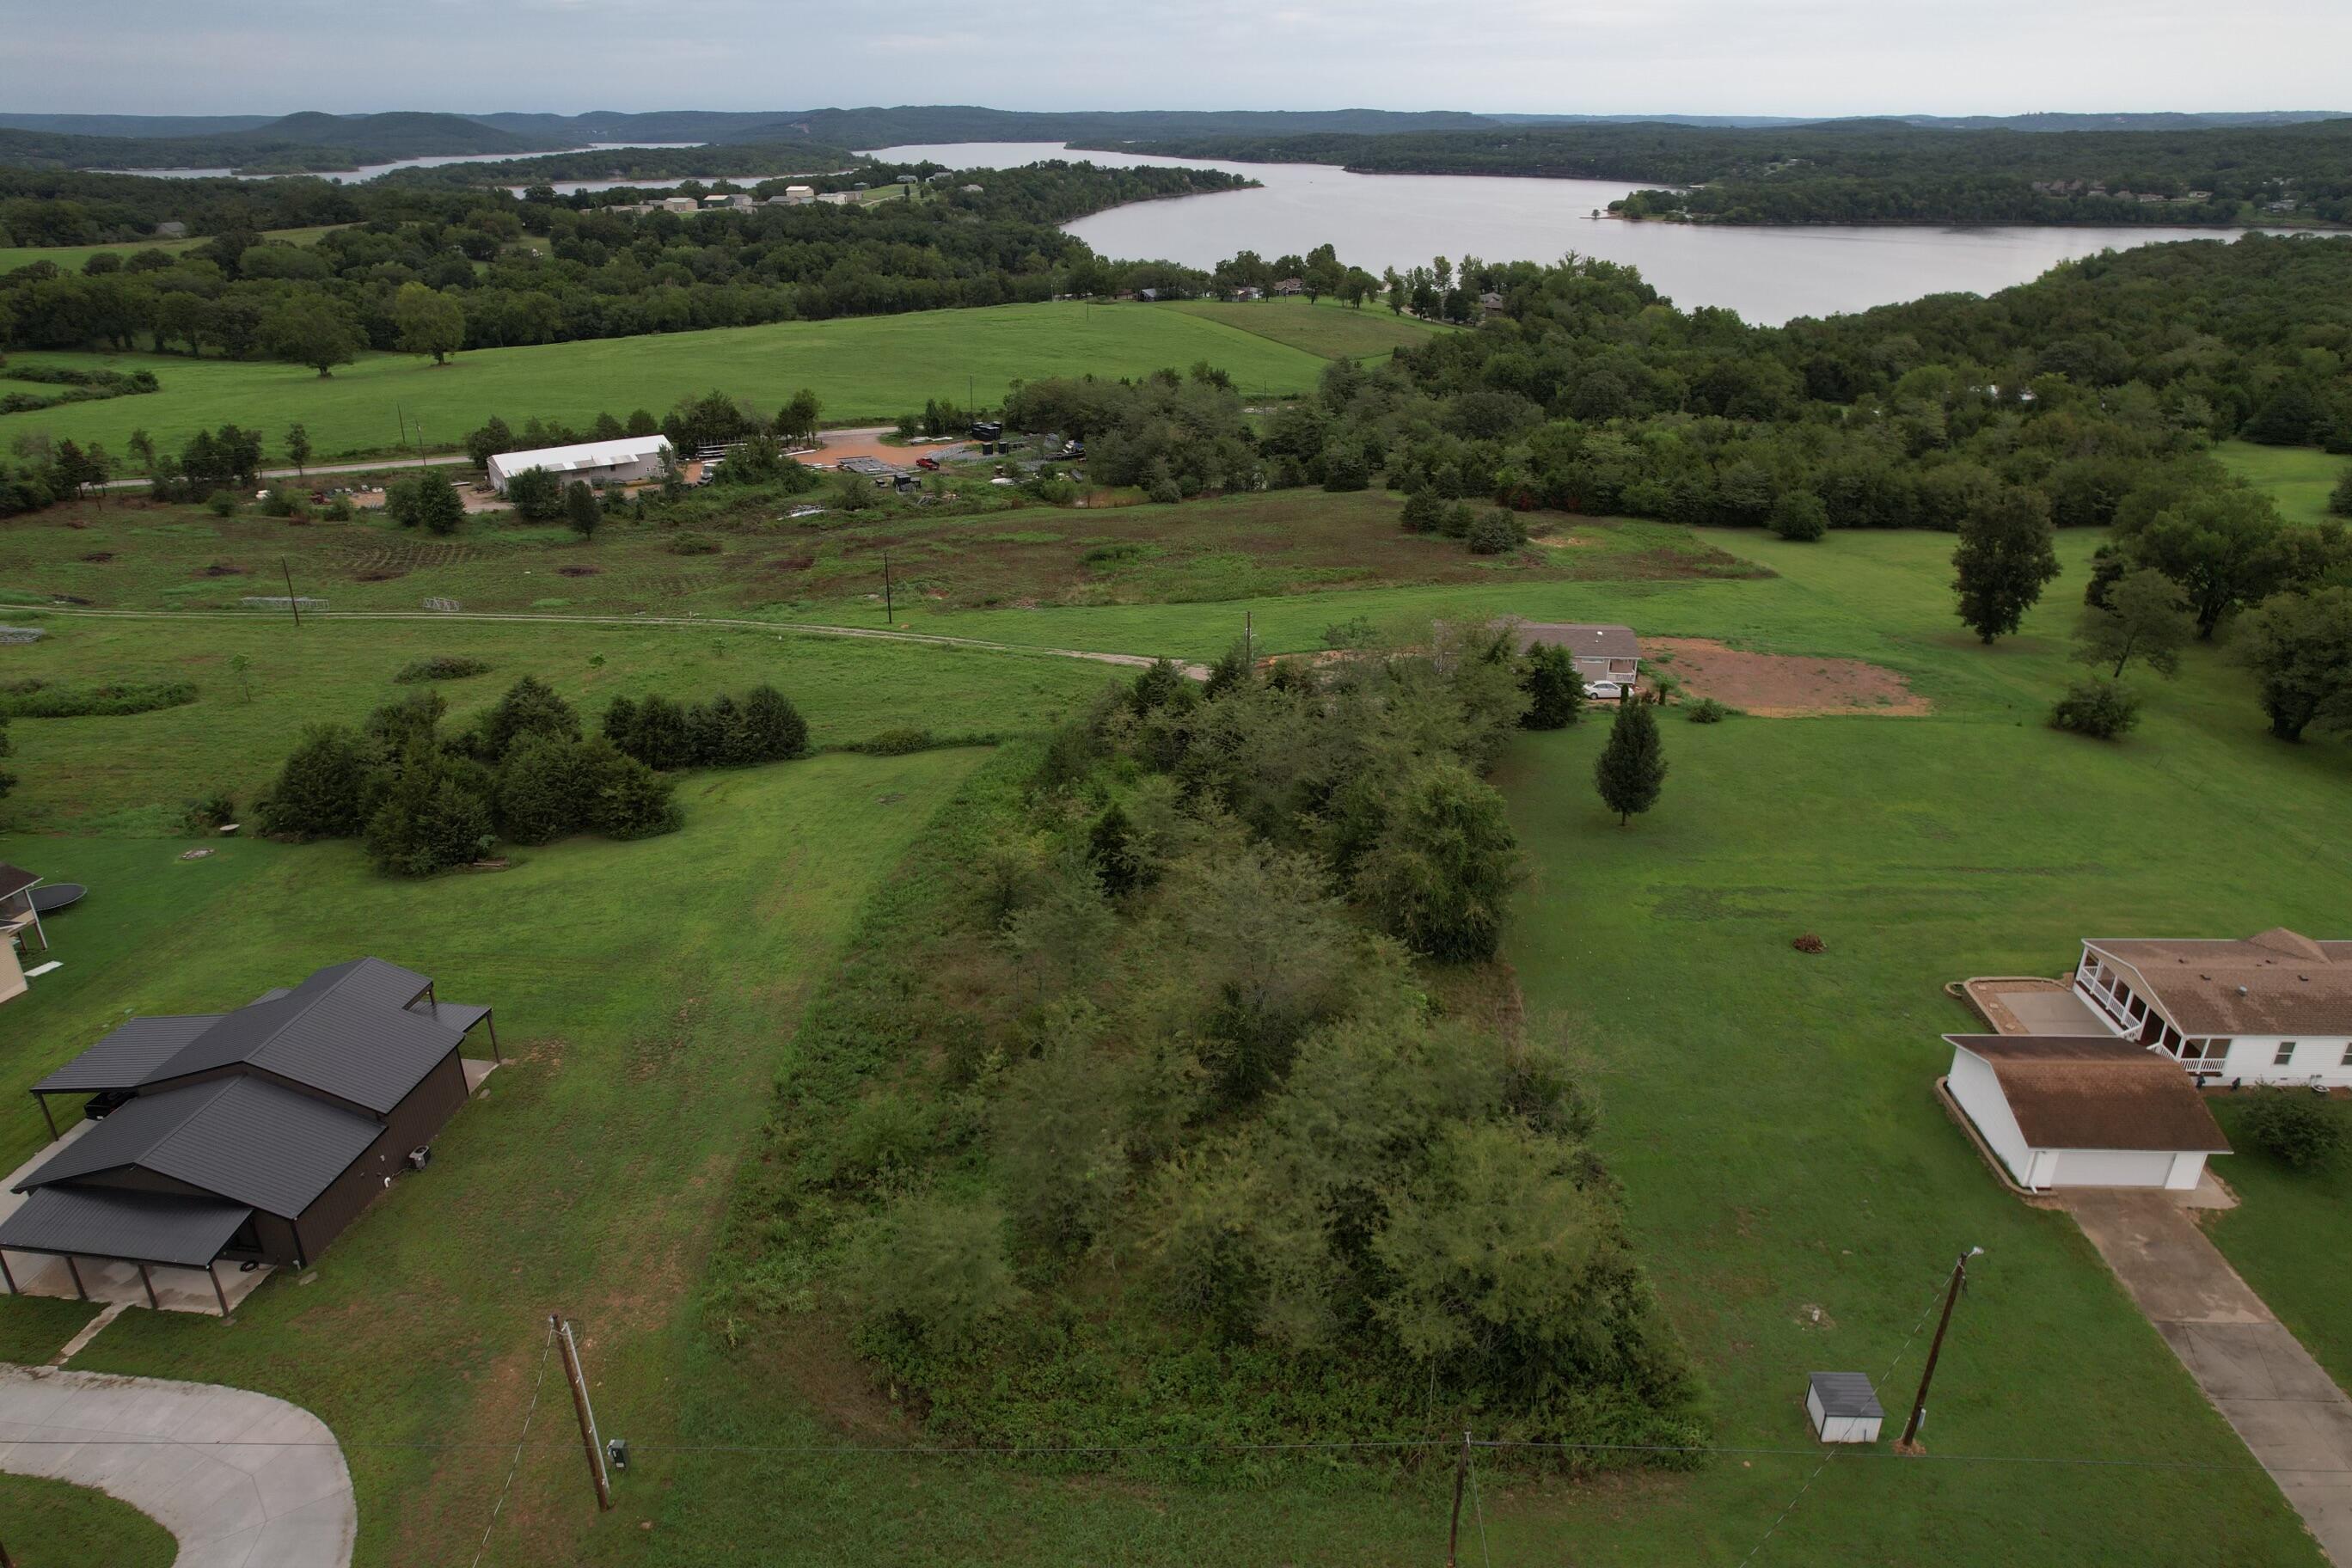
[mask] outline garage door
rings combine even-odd
[[[2172,1157],[2168,1152],[2115,1151],[2067,1151],[2058,1154],[2055,1173],[2049,1180],[2053,1186],[2163,1186],[2168,1173]]]

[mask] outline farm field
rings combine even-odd
[[[17,363],[154,372],[161,392],[0,416],[0,444],[36,428],[121,452],[131,429],[144,427],[160,444],[174,447],[194,431],[227,422],[263,431],[273,458],[289,422],[305,422],[320,461],[399,450],[403,423],[423,426],[426,445],[451,447],[493,415],[518,427],[533,416],[587,426],[600,412],[665,411],[680,397],[719,389],[771,412],[803,386],[814,390],[831,424],[894,419],[930,395],[993,406],[1015,380],[1055,375],[1137,376],[1204,361],[1226,371],[1247,395],[1284,396],[1313,390],[1326,359],[1201,317],[1145,309],[1096,308],[1071,301],[805,321],[469,352],[439,367],[418,356],[370,353],[323,380],[301,365],[156,354],[23,353]]]
[[[5,1541],[13,1560],[26,1568],[169,1568],[178,1549],[173,1536],[139,1510],[96,1490],[41,1478],[0,1474],[0,1521],[5,1521]]]
[[[2274,745],[2222,656],[2197,647],[2177,684],[2150,680],[2144,729],[2111,748],[2044,728],[2093,538],[2062,538],[2065,572],[2019,637],[1981,649],[1949,613],[1948,536],[1843,533],[1820,545],[1679,529],[1556,550],[1669,551],[1696,573],[1509,576],[1223,600],[920,611],[911,626],[1029,645],[1214,656],[1253,610],[1263,650],[1316,647],[1328,624],[1500,613],[1612,620],[1769,654],[1861,658],[1901,675],[1928,714],[1665,723],[1666,795],[1633,829],[1618,830],[1591,793],[1600,723],[1518,742],[1501,773],[1531,866],[1507,944],[1536,1026],[1577,1047],[1643,1260],[1712,1387],[1717,1442],[1753,1451],[1576,1485],[1481,1455],[1482,1562],[1612,1564],[1855,1562],[2316,1564],[2296,1521],[2066,1220],[2007,1198],[1928,1095],[1964,1015],[1939,989],[1959,973],[2063,968],[2084,930],[2132,925],[2194,878],[2198,927],[2326,926],[2352,889],[2334,844],[2352,747]],[[614,1514],[594,1518],[568,1428],[536,1428],[485,1563],[913,1563],[1421,1564],[1442,1548],[1445,1473],[1204,1460],[1194,1479],[882,1453],[908,1431],[855,1366],[772,1349],[737,1351],[697,1301],[717,1214],[806,995],[870,890],[986,758],[971,749],[686,775],[684,832],[635,845],[580,841],[520,853],[514,870],[404,884],[372,877],[352,846],[218,841],[214,858],[183,864],[168,820],[189,795],[260,787],[304,719],[353,717],[400,691],[390,673],[425,653],[475,653],[493,672],[441,687],[459,721],[521,673],[539,673],[591,715],[609,695],[779,684],[807,711],[820,745],[917,723],[956,733],[1037,728],[1115,672],[1077,661],[730,631],[421,621],[98,620],[47,615],[44,643],[0,650],[7,677],[196,680],[197,703],[121,720],[18,721],[7,858],[100,889],[57,929],[66,968],[9,1008],[0,1085],[36,1078],[121,1014],[215,1006],[362,949],[436,973],[447,994],[495,1003],[511,1065],[448,1127],[430,1173],[401,1184],[325,1258],[315,1283],[266,1285],[236,1328],[131,1312],[74,1364],[250,1385],[310,1405],[339,1431],[360,1487],[362,1563],[467,1561],[482,1533],[531,1392],[547,1310],[582,1320],[604,1428],[640,1449]],[[1900,1405],[1925,1342],[1910,1336],[1958,1249],[1988,1248],[1945,1353],[1926,1461],[1853,1454],[1822,1466],[1799,1407],[1807,1370],[1864,1370]],[[279,539],[311,552],[336,531],[242,520],[207,538],[116,508],[40,543],[34,563],[109,570],[139,599]],[[1221,528],[1244,558],[1275,549],[1264,518],[1211,521],[1216,503],[1168,513],[1012,512],[970,524],[1009,533],[1108,526]],[[625,529],[584,548],[523,538],[517,552],[613,567],[551,589],[577,614],[630,603]],[[0,1352],[37,1359],[74,1327],[52,1303],[0,1302]],[[0,1096],[0,1152],[19,1160],[41,1140],[37,1110]],[[2182,1459],[2209,1471],[2017,1461]],[[477,560],[346,590],[414,595],[419,576]],[[716,606],[723,579],[680,592]],[[227,665],[249,657],[250,703]]]
[[[2314,448],[2272,447],[2242,441],[2227,441],[2215,446],[2215,454],[2227,468],[2247,481],[2269,491],[2286,518],[2297,522],[2316,522],[2333,516],[2326,510],[2329,494],[2341,475],[2352,467],[2352,458]]]
[[[402,531],[373,512],[348,524],[296,525],[248,512],[222,520],[199,508],[83,502],[0,526],[0,603],[78,602],[118,609],[238,609],[247,595],[283,594],[285,575],[336,610],[413,611],[443,598],[471,611],[761,615],[882,625],[883,552],[888,553],[899,624],[925,630],[944,612],[1004,607],[1189,604],[1408,584],[1484,585],[1556,578],[1630,581],[1746,574],[1754,570],[1673,524],[1578,518],[1574,542],[1493,557],[1470,554],[1459,541],[1402,532],[1393,495],[1294,490],[1160,506],[835,512],[787,522],[772,500],[748,502],[683,529],[721,548],[681,556],[672,531],[614,520],[584,544],[562,525],[525,525],[502,513],[473,520],[448,539]],[[726,490],[703,504],[724,509]]]
[[[1185,300],[1155,305],[1152,309],[1200,317],[1325,358],[1384,356],[1393,348],[1412,346],[1435,332],[1454,330],[1392,313],[1376,299],[1356,310],[1333,300],[1313,302],[1299,299],[1276,299],[1253,301]]]
[[[2237,1152],[2216,1165],[2242,1201],[2238,1208],[2207,1215],[2206,1232],[2232,1265],[2341,1386],[2352,1387],[2352,1296],[2344,1287],[2344,1261],[2352,1240],[2352,1160],[2317,1170],[2297,1171],[2252,1146],[2243,1131],[2242,1101],[2217,1096],[2210,1102]]]
[[[91,256],[109,253],[125,258],[151,248],[175,254],[209,243],[210,236],[185,238],[144,240],[123,243],[46,247],[0,247],[0,274],[46,259],[65,271],[79,271]],[[266,232],[264,237],[296,244],[309,244],[338,226],[320,226]]]

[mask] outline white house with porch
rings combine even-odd
[[[2243,939],[2084,939],[2072,988],[2103,1025],[2119,1036],[2174,1058],[2201,1084],[2216,1082],[2352,1088],[2352,940],[2315,941],[2283,927]]]

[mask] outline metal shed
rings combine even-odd
[[[1866,1375],[1855,1373],[1813,1373],[1810,1374],[1807,1410],[1818,1438],[1824,1443],[1873,1443],[1879,1439],[1884,1413]]]

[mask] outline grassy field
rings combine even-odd
[[[453,599],[467,610],[742,615],[880,624],[883,552],[888,552],[900,623],[925,630],[946,613],[996,607],[1188,605],[1417,584],[1486,586],[1549,579],[1640,581],[1738,574],[1748,569],[1675,524],[1576,519],[1576,542],[1489,557],[1471,554],[1459,541],[1403,533],[1395,496],[1294,490],[1157,506],[835,512],[788,523],[771,500],[727,505],[724,490],[709,492],[713,517],[692,527],[724,545],[719,553],[676,555],[670,531],[614,521],[586,543],[562,527],[521,525],[504,513],[478,516],[447,540],[399,531],[371,512],[353,523],[298,526],[249,512],[224,521],[199,508],[87,502],[0,524],[0,595],[135,609],[238,609],[247,595],[281,594],[288,569],[301,592],[341,610],[415,611],[428,598]]]
[[[814,388],[830,422],[894,419],[931,395],[993,406],[1014,380],[1055,375],[1136,376],[1204,361],[1226,371],[1249,396],[1311,391],[1327,362],[1317,355],[1214,321],[1172,311],[1056,303],[798,322],[470,352],[440,367],[415,355],[370,354],[323,380],[304,366],[152,354],[23,353],[17,362],[154,372],[161,392],[0,416],[0,445],[35,428],[121,451],[130,431],[142,426],[166,446],[226,421],[263,431],[273,455],[289,423],[305,422],[319,458],[398,450],[402,420],[423,426],[427,444],[451,447],[493,415],[519,428],[531,416],[589,426],[599,412],[664,411],[680,397],[720,389],[770,412],[802,387]]]
[[[115,244],[45,247],[0,247],[0,274],[45,259],[64,270],[79,272],[91,256],[104,253],[126,257],[152,248],[175,254],[209,243],[209,236],[178,239],[153,239]],[[308,244],[338,226],[320,226],[268,232],[265,237],[298,244]]]
[[[167,1568],[178,1552],[174,1537],[138,1510],[96,1490],[45,1479],[0,1474],[0,1539],[19,1568]]]
[[[1165,303],[1152,308],[1202,318],[1325,358],[1386,356],[1393,348],[1412,346],[1445,328],[1392,313],[1375,300],[1360,309],[1349,308],[1335,299],[1316,302],[1294,298],[1244,302],[1190,300]]]
[[[2352,1390],[2352,1292],[2345,1285],[2346,1258],[2352,1256],[2352,1160],[2312,1171],[2298,1171],[2255,1149],[2243,1132],[2242,1102],[2219,1096],[2210,1101],[2237,1152],[2215,1165],[2242,1200],[2239,1208],[2204,1215],[2209,1235],[2241,1274],[2339,1384]]]
[[[2352,458],[2306,447],[2281,447],[2231,440],[2216,445],[2215,454],[2231,472],[2271,493],[2284,515],[2296,521],[2315,522],[2333,517],[2326,509],[2329,494],[2342,474],[2352,468]]]

